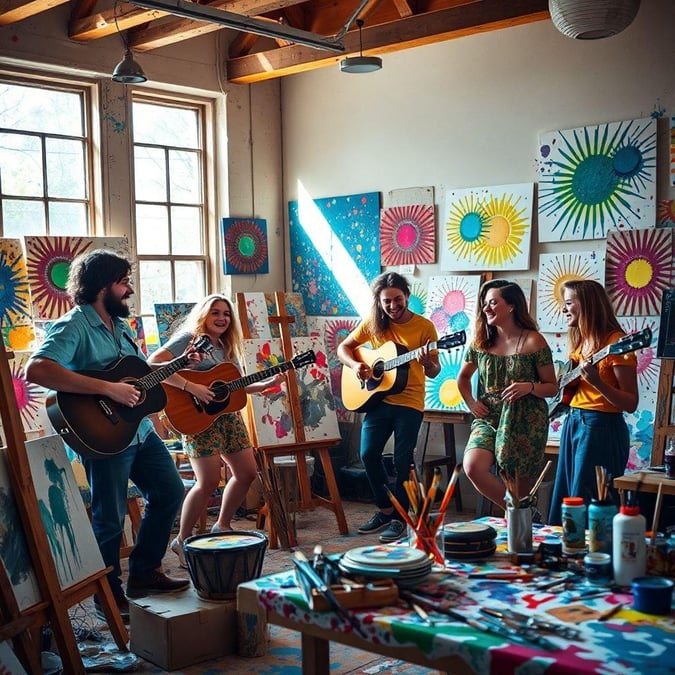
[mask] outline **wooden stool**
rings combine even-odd
[[[449,479],[457,463],[457,459],[454,427],[455,423],[467,424],[472,418],[470,413],[458,411],[440,411],[426,410],[422,421],[427,424],[424,443],[419,464],[425,489],[429,489],[433,476],[434,470],[438,467],[446,467]],[[443,425],[445,456],[429,460],[425,460],[431,423],[439,423]],[[460,485],[457,481],[453,495],[458,513],[463,511],[461,496]]]

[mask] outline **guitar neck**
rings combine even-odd
[[[582,364],[581,363],[567,373],[560,379],[559,386],[562,388],[579,377],[581,373]],[[594,365],[603,359],[609,354],[611,346],[607,346],[584,361],[585,362],[589,362]]]
[[[422,348],[421,347],[400,355],[394,358],[384,362],[384,370],[390,370],[409,362],[416,358],[421,352]],[[428,344],[428,349],[432,350],[437,348],[437,342],[432,342]]]
[[[179,370],[183,369],[189,362],[189,356],[183,355],[154,370],[138,380],[136,384],[141,388],[146,391],[156,386],[161,382]]]
[[[251,384],[259,382],[272,376],[278,374],[285,372],[293,367],[293,361],[288,361],[272,367],[256,372],[233,381],[227,382],[227,388],[230,390],[237,390],[242,389]]]

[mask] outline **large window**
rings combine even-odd
[[[88,90],[82,87],[36,83],[19,83],[0,79],[0,237],[19,237],[27,235],[85,235],[91,231],[90,142]]]
[[[206,106],[195,104],[177,104],[135,96],[133,103],[133,123],[136,245],[138,261],[141,313],[146,316],[152,315],[154,303],[195,302],[205,296],[207,273],[205,146]]]

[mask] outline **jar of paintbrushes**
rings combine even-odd
[[[598,499],[592,499],[588,507],[588,550],[592,553],[601,553],[612,554],[612,537],[613,519],[618,510],[611,498],[609,488],[611,484],[611,477],[605,467],[595,466]]]

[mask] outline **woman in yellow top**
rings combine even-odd
[[[428,344],[438,340],[436,329],[431,321],[411,311],[408,307],[410,289],[405,277],[391,271],[378,276],[372,284],[373,301],[370,316],[356,327],[338,347],[337,354],[342,363],[353,370],[363,383],[373,375],[370,366],[356,357],[355,349],[369,342],[375,350],[390,341],[401,345],[408,351],[419,349],[418,357],[410,362],[406,387],[399,393],[386,396],[367,411],[362,425],[360,454],[375,501],[379,511],[366,523],[357,529],[360,535],[382,531],[380,538],[382,542],[395,541],[405,533],[404,523],[395,512],[385,488],[389,480],[381,458],[385,445],[393,432],[394,438],[394,465],[396,473],[396,483],[393,494],[407,511],[409,500],[403,484],[408,478],[410,467],[414,462],[414,451],[423,416],[425,393],[425,377],[435,378],[441,371],[437,350],[428,350]]]
[[[623,337],[624,333],[616,318],[606,291],[598,282],[587,280],[572,280],[562,284],[561,291],[568,328],[571,360],[582,365],[577,388],[570,402],[570,408],[561,433],[560,452],[549,517],[550,524],[561,525],[561,506],[563,498],[568,496],[583,497],[587,503],[592,498],[598,498],[595,465],[604,466],[613,477],[623,476],[629,455],[629,432],[622,413],[635,411],[638,405],[637,372],[637,360],[634,353],[611,355],[594,365],[588,361],[592,355]]]

